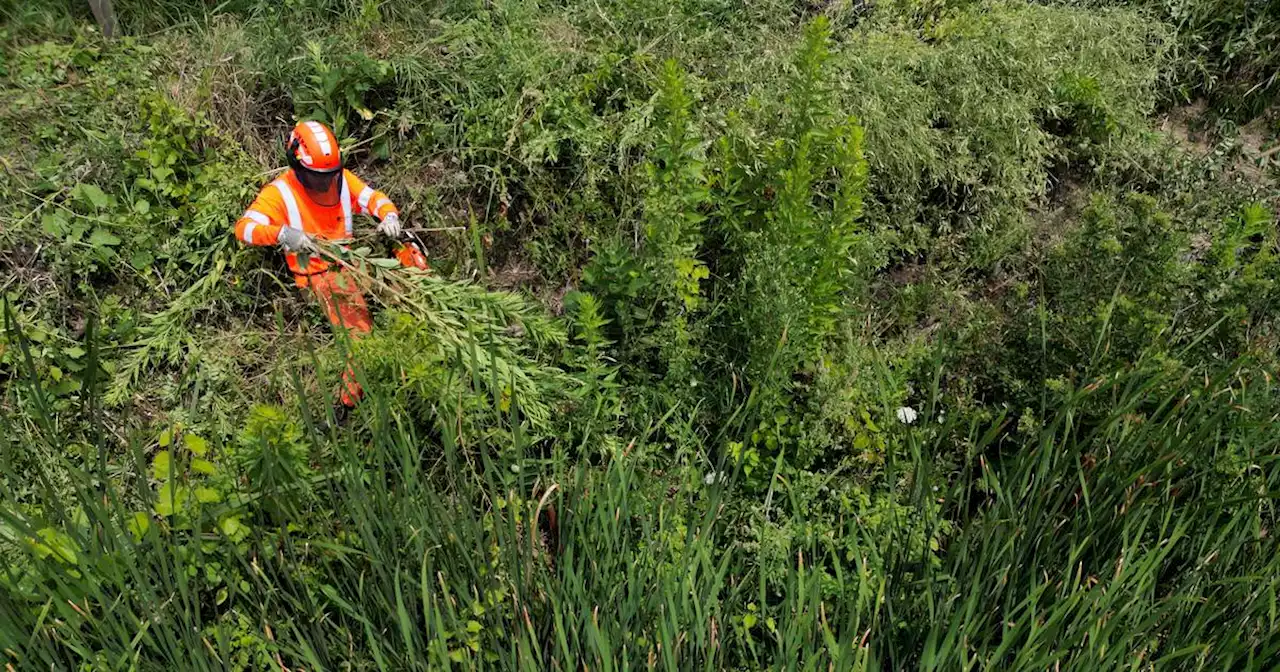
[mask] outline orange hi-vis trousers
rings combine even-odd
[[[372,331],[372,321],[367,304],[355,281],[341,270],[330,270],[309,275],[296,274],[295,279],[297,286],[308,290],[323,307],[330,322],[337,331],[344,330],[353,339],[358,339]],[[342,377],[341,403],[349,407],[354,407],[364,393],[356,378],[352,365],[349,361]]]

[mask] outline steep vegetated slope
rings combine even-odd
[[[1277,519],[1280,310],[1274,56],[1280,44],[1271,3],[1081,2],[727,2],[722,0],[408,3],[116,0],[122,38],[103,40],[82,3],[0,3],[0,282],[5,318],[0,349],[0,654],[11,668],[385,669],[488,668],[1118,669],[1268,669],[1279,656]],[[292,286],[275,251],[240,247],[229,230],[258,187],[282,167],[280,139],[298,117],[331,123],[352,166],[395,199],[431,248],[432,275],[397,269],[368,225],[345,256],[376,306],[375,334],[357,342],[334,336]],[[369,395],[345,420],[334,412],[334,387],[350,354]]]

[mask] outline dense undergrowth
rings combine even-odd
[[[1269,669],[1279,657],[1277,520],[1280,315],[1275,93],[1277,19],[1268,2],[918,2],[444,2],[432,6],[338,1],[117,1],[123,38],[103,41],[81,3],[0,3],[0,283],[5,315],[0,350],[0,654],[13,669],[795,668],[800,669]],[[393,268],[372,232],[348,256],[377,307],[375,334],[356,343],[332,335],[288,281],[276,252],[240,248],[230,224],[280,164],[279,138],[296,118],[321,118],[336,127],[352,167],[390,195],[431,246],[433,275]],[[349,418],[333,413],[333,390],[349,353],[370,395]]]

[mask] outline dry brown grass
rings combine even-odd
[[[255,80],[261,75],[243,27],[235,16],[219,16],[212,22],[208,31],[169,38],[162,47],[173,55],[167,61],[173,68],[167,90],[174,102],[190,114],[202,113],[216,127],[224,140],[237,143],[265,170],[279,167],[281,128],[288,128],[291,121],[291,103],[283,91],[263,90]]]

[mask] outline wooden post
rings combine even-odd
[[[96,19],[105,38],[110,39],[115,36],[116,28],[116,17],[113,9],[111,0],[89,0],[89,4]]]

